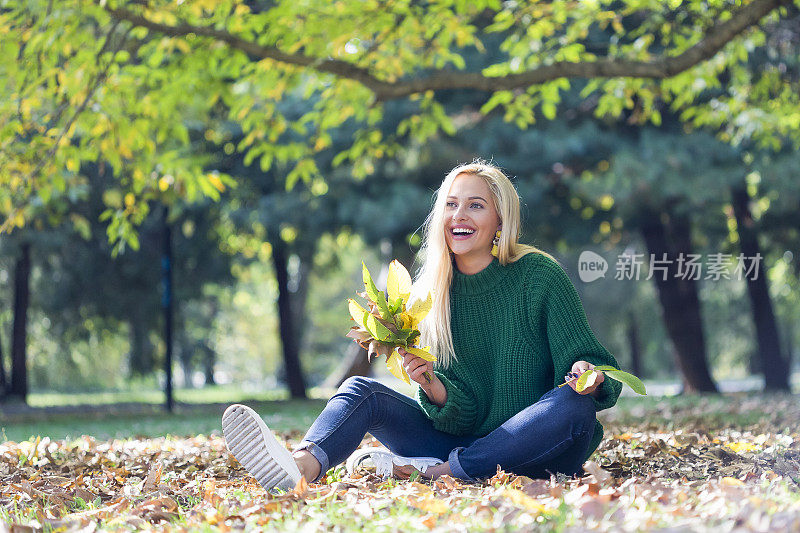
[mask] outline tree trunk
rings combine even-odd
[[[154,347],[148,336],[149,331],[145,321],[138,310],[133,310],[133,313],[129,320],[130,351],[128,356],[129,362],[129,376],[133,377],[149,375],[154,370],[155,360]]]
[[[299,359],[299,344],[297,339],[290,293],[288,283],[288,256],[286,243],[277,235],[272,241],[272,255],[276,278],[279,290],[278,298],[279,332],[282,345],[287,384],[292,398],[306,398],[306,386]]]
[[[5,369],[5,363],[3,355],[2,329],[2,325],[0,325],[0,401],[5,397],[7,390],[8,382]]]
[[[300,251],[298,255],[299,261],[297,276],[289,286],[289,291],[291,295],[291,305],[294,329],[298,350],[302,350],[305,346],[307,317],[306,316],[307,300],[310,283],[310,273],[313,265],[314,247]]]
[[[203,362],[204,382],[206,386],[211,386],[216,385],[214,374],[214,368],[216,360],[216,353],[205,341],[203,344]]]
[[[794,323],[790,321],[786,321],[783,328],[785,335],[785,357],[784,359],[786,363],[787,371],[790,386],[791,388],[791,373],[794,348],[793,343],[794,327]]]
[[[10,384],[8,396],[26,403],[28,388],[26,351],[27,339],[27,315],[29,303],[31,260],[29,243],[22,243],[21,248],[21,254],[16,263],[14,286],[13,332],[11,354],[12,363]]]
[[[215,385],[214,369],[216,361],[216,352],[209,344],[207,336],[202,342],[203,360],[203,365],[205,381],[205,386]],[[218,305],[216,299],[212,299],[210,303],[211,307],[209,325],[210,328],[215,320],[218,313]]]
[[[684,392],[718,392],[708,369],[705,343],[696,281],[692,279],[677,277],[678,265],[678,253],[691,254],[690,225],[688,219],[677,219],[672,216],[668,222],[661,219],[668,214],[662,211],[648,212],[642,224],[641,230],[649,253],[659,261],[666,253],[666,277],[658,270],[653,275],[662,309],[665,326],[674,346],[678,365],[683,377]]]
[[[628,321],[626,330],[631,357],[631,372],[639,378],[644,378],[644,375],[642,367],[640,342],[638,336],[638,326],[636,322],[634,313],[632,311],[628,313]]]
[[[182,384],[183,388],[193,388],[193,384],[192,375],[194,371],[194,363],[195,353],[200,346],[200,341],[196,341],[190,337],[187,331],[186,320],[182,306],[178,305],[173,311],[174,347],[183,374]],[[191,303],[186,305],[192,305]]]
[[[745,279],[756,331],[759,367],[765,377],[765,390],[789,390],[789,368],[781,353],[777,326],[770,297],[768,284],[758,242],[758,238],[749,206],[749,195],[744,187],[732,188],[732,202],[740,244],[740,250],[744,257],[744,275],[751,267],[755,271],[745,275]]]
[[[165,409],[169,412],[173,411],[174,403],[172,371],[173,359],[173,300],[172,265],[173,260],[171,230],[168,220],[168,208],[165,204],[162,215],[162,308],[164,323],[165,358],[164,362],[165,382]]]

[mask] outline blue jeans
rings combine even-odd
[[[351,377],[344,382],[312,425],[297,449],[307,449],[321,464],[320,479],[329,468],[346,460],[361,442],[367,431],[396,455],[435,457],[448,462],[454,477],[466,480],[490,477],[495,474],[498,464],[505,471],[534,478],[545,478],[557,471],[571,476],[580,472],[594,432],[596,412],[592,399],[585,395],[580,395],[568,387],[555,388],[542,396],[539,401],[521,411],[486,436],[457,436],[437,430],[414,399],[399,393],[373,379],[361,377]]]

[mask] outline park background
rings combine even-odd
[[[665,417],[669,410],[711,405],[712,416],[753,397],[738,429],[764,409],[796,415],[800,334],[800,186],[799,23],[798,2],[429,2],[96,2],[5,2],[0,10],[3,92],[0,104],[0,411],[5,441],[59,439],[208,434],[218,430],[219,406],[239,400],[257,404],[281,430],[300,431],[347,375],[372,373],[409,392],[344,336],[352,324],[345,302],[360,288],[362,260],[385,284],[385,267],[396,257],[412,272],[434,190],[452,167],[478,158],[489,160],[511,176],[522,199],[523,241],[555,255],[575,283],[595,334],[625,369],[643,378],[654,396],[684,394],[673,401],[624,399],[622,419],[644,415],[637,404]],[[590,250],[609,262],[605,277],[586,283],[579,278],[579,256]],[[621,254],[643,254],[639,279],[615,279]],[[698,279],[681,279],[677,258],[700,254]],[[650,256],[668,259],[667,271],[648,279]],[[708,276],[713,254],[727,254],[723,276]],[[781,417],[771,419],[773,433],[788,430]],[[734,271],[741,253],[749,276]]]

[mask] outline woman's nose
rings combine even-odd
[[[464,220],[467,218],[465,210],[466,209],[460,206],[456,209],[456,210],[453,215],[453,220],[455,221],[459,221]]]

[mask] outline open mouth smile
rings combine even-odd
[[[459,226],[451,228],[450,232],[454,240],[464,240],[470,238],[477,230],[464,226]]]

